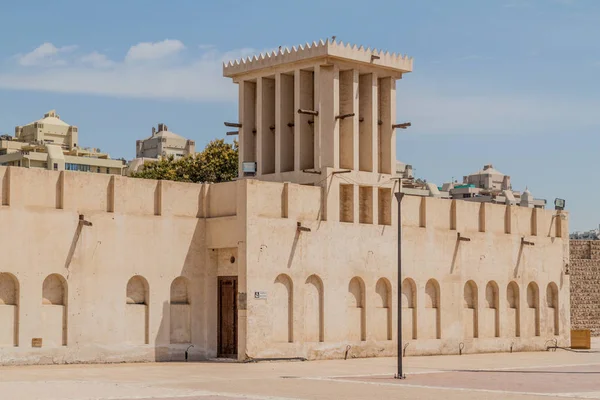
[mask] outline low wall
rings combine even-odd
[[[216,217],[235,216],[237,212],[237,191],[235,182],[216,184],[198,184],[128,178],[120,176],[68,171],[51,171],[39,169],[30,169],[15,167],[0,167],[0,181],[2,197],[2,206],[72,210],[80,213],[115,212],[131,215],[144,215],[209,218]]]

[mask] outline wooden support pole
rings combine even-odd
[[[302,114],[318,116],[318,111],[313,110],[299,109],[298,109],[297,113]]]
[[[535,243],[528,241],[525,240],[525,238],[521,238],[521,241],[522,245],[526,245],[535,246]]]
[[[297,222],[297,230],[300,232],[311,232],[311,229],[307,227],[302,226],[301,222]]]
[[[411,123],[409,122],[405,123],[396,124],[392,125],[393,130],[394,129],[398,128],[403,129],[405,129],[411,126]]]
[[[457,240],[462,241],[471,241],[471,239],[467,237],[461,236],[460,232],[457,232]]]
[[[354,117],[355,115],[355,113],[347,113],[349,114],[344,114],[336,116],[336,120],[340,119],[344,119],[350,117]]]

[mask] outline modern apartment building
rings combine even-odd
[[[53,109],[45,114],[43,118],[26,125],[15,127],[15,137],[7,135],[0,136],[0,165],[9,166],[17,166],[29,168],[42,168],[52,170],[67,170],[122,175],[125,165],[124,161],[111,159],[109,155],[96,148],[78,147],[78,128],[63,121]]]

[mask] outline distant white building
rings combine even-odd
[[[477,202],[488,202],[500,204],[509,204],[532,208],[545,208],[546,204],[546,199],[535,199],[527,187],[524,192],[513,191],[511,183],[510,176],[504,174],[494,168],[492,164],[487,164],[480,170],[472,174],[463,177],[463,183],[453,182],[445,183],[439,189],[443,192],[448,192],[451,198]]]
[[[600,225],[598,229],[595,229],[591,230],[580,232],[582,231],[577,231],[570,234],[570,239],[577,240],[600,240]]]

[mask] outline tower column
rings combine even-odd
[[[389,77],[378,79],[379,89],[379,119],[382,123],[379,127],[378,153],[380,158],[378,171],[387,174],[391,174],[395,170],[396,148],[396,140],[395,131],[391,125],[396,123],[396,84],[395,79]]]
[[[275,173],[275,79],[262,77],[257,80],[257,124],[256,122],[257,134],[256,138],[258,150],[257,148],[258,169],[257,175]]]
[[[294,139],[294,171],[301,171],[301,157],[300,153],[301,143],[301,125],[300,127],[302,121],[301,116],[297,111],[301,105],[301,70],[298,69],[294,71],[294,110],[293,108],[294,116]]]
[[[354,117],[348,117],[338,120],[339,128],[339,158],[340,168],[349,169],[353,170],[358,169],[358,141],[359,137],[358,132],[359,121],[358,96],[358,79],[359,75],[357,70],[340,71],[339,78],[339,115],[345,115],[354,113]]]
[[[263,174],[263,148],[262,144],[264,133],[263,110],[263,86],[264,78],[258,78],[256,84],[256,132],[255,136],[256,140],[256,156],[257,168],[256,175],[259,176]]]
[[[245,137],[243,130],[244,112],[244,81],[238,83],[238,122],[242,123],[242,127],[237,131],[239,132],[238,137],[238,177],[242,177],[243,175],[242,165],[245,155],[244,137]]]
[[[275,173],[281,173],[281,162],[282,154],[281,137],[282,133],[281,118],[282,110],[281,104],[282,98],[281,73],[277,73],[275,76],[275,130],[274,134],[275,134],[274,142],[275,146],[275,159],[274,161]]]
[[[306,109],[313,110],[315,107],[315,94],[314,72],[297,69],[295,73],[294,82],[294,111],[295,115],[294,138],[295,160],[295,170],[300,171],[306,169],[312,169],[315,167],[314,160],[315,138],[314,131],[317,117],[310,115],[300,114],[296,111],[299,109]]]
[[[315,119],[315,141],[314,145],[315,153],[315,168],[321,170],[326,167],[339,168],[339,125],[335,118],[339,113],[339,67],[334,65],[319,65],[315,67],[315,100],[316,110],[320,113]]]
[[[295,134],[295,117],[294,102],[295,100],[294,75],[279,73],[275,75],[275,84],[276,88],[275,93],[276,98],[275,105],[275,171],[276,173],[293,171],[296,157],[295,152]]]
[[[379,111],[378,113],[379,106],[378,85],[379,81],[376,74],[371,74],[371,92],[370,94],[372,101],[370,105],[370,111],[373,117],[371,123],[371,135],[369,139],[370,143],[371,157],[371,161],[369,165],[371,172],[378,172],[379,158],[379,144],[380,128]]]
[[[377,171],[377,144],[378,122],[377,101],[378,103],[377,88],[377,76],[374,74],[365,74],[359,76],[359,145],[358,149],[359,157],[359,170],[363,171],[372,172]]]
[[[256,82],[242,81],[239,84],[240,95],[239,120],[242,126],[239,130],[239,164],[239,175],[243,177],[242,166],[242,162],[257,162],[256,151],[256,101],[257,99]]]

